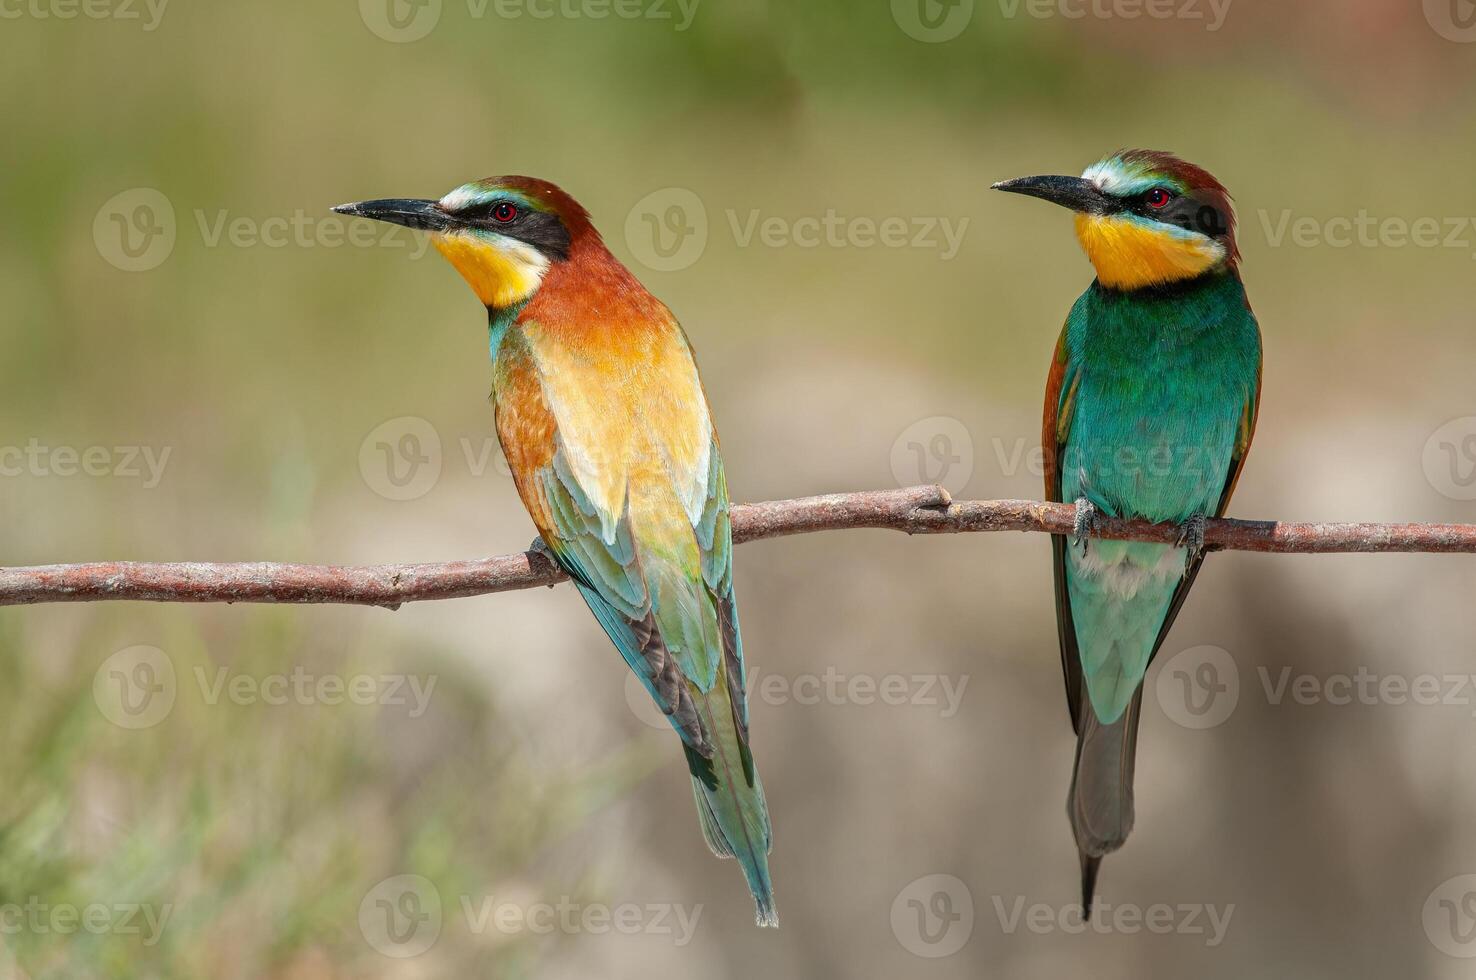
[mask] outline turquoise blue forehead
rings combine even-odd
[[[509,188],[477,182],[472,182],[456,188],[444,196],[438,202],[442,209],[453,213],[466,208],[488,203],[494,200],[510,201],[526,208],[536,207],[525,195]]]
[[[1183,193],[1184,189],[1175,178],[1153,170],[1146,165],[1127,162],[1115,157],[1103,160],[1087,168],[1082,177],[1096,185],[1099,190],[1115,196],[1129,196],[1145,192],[1155,187],[1167,187]]]

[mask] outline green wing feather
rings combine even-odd
[[[701,567],[687,572],[661,548],[648,546],[632,530],[628,509],[615,523],[613,541],[604,537],[602,515],[573,477],[561,447],[539,477],[553,523],[553,540],[547,543],[561,565],[570,573],[587,604],[629,665],[687,745],[704,757],[711,757],[712,747],[693,697],[712,691],[720,665],[728,672],[727,692],[740,723],[746,730],[747,719],[742,652],[732,586],[729,508],[721,459],[715,444],[712,448],[707,497],[701,519],[691,528]]]

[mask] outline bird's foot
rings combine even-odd
[[[541,535],[535,537],[528,547],[528,551],[539,555],[552,562],[555,560],[553,553]]]
[[[1179,547],[1187,548],[1188,553],[1186,567],[1202,554],[1205,548],[1206,517],[1202,514],[1196,514],[1179,526],[1180,533],[1177,543]]]
[[[1086,497],[1082,496],[1075,501],[1074,542],[1081,547],[1083,555],[1088,551],[1088,538],[1097,531],[1099,512],[1098,508]]]

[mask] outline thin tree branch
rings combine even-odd
[[[159,563],[117,562],[0,568],[0,605],[115,600],[174,602],[336,603],[395,607],[404,602],[455,598],[554,585],[567,578],[545,555],[527,552],[486,559],[432,564],[333,566],[271,563]],[[953,501],[941,487],[923,486],[895,490],[855,492],[733,506],[732,531],[736,542],[839,529],[877,528],[924,534],[1014,531],[1072,534],[1075,512],[1072,505],[1019,500]],[[1206,522],[1206,548],[1289,554],[1378,552],[1476,553],[1476,525],[1442,524],[1291,523],[1213,519]],[[1175,544],[1180,530],[1171,525],[1101,518],[1095,537]]]

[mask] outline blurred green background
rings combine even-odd
[[[555,179],[589,207],[612,248],[680,317],[697,347],[739,501],[941,480],[968,497],[1035,497],[1040,390],[1062,317],[1091,276],[1063,212],[987,191],[995,179],[1080,169],[1122,145],[1172,149],[1214,171],[1237,195],[1246,281],[1266,338],[1260,434],[1232,513],[1297,520],[1476,520],[1476,181],[1476,33],[1468,0],[1273,3],[1195,0],[876,0],[789,5],[711,0],[335,0],[326,4],[20,0],[0,7],[1,207],[0,516],[7,565],[90,560],[434,561],[518,551],[533,535],[494,449],[483,311],[452,270],[412,235],[343,224],[330,205],[378,196],[434,197],[472,177],[521,172]],[[1283,677],[1470,675],[1476,566],[1459,556],[1213,557],[1160,659],[1233,665],[1234,710],[1198,728],[1162,662],[1148,678],[1135,837],[1103,869],[1102,899],[1129,909],[1231,909],[1223,935],[1117,926],[1100,935],[1069,929],[1078,871],[1063,807],[1074,740],[1062,708],[1046,539],[1033,535],[920,538],[855,531],[751,544],[738,551],[755,739],[775,821],[780,932],[756,932],[738,871],[706,854],[674,739],[642,711],[616,655],[568,588],[380,609],[87,604],[1,611],[0,968],[17,977],[846,976],[1467,976],[1476,849],[1476,692],[1424,704],[1275,696]],[[892,674],[905,678],[903,704],[865,695]],[[907,233],[884,242],[866,229],[891,221]],[[830,214],[836,238],[807,237]],[[341,696],[359,678],[371,704]]]

